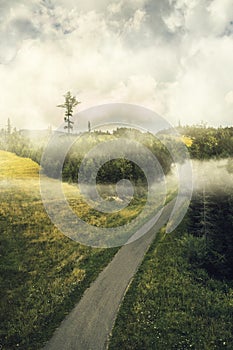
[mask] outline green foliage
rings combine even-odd
[[[169,172],[172,160],[166,148],[152,135],[148,133],[146,134],[139,132],[135,136],[135,130],[128,129],[124,130],[119,129],[112,134],[101,132],[84,133],[83,135],[66,135],[62,134],[57,137],[57,141],[53,148],[49,150],[41,163],[41,157],[49,137],[49,133],[42,138],[36,141],[32,141],[19,132],[15,132],[9,135],[3,133],[0,137],[0,148],[26,158],[30,158],[42,166],[46,175],[53,178],[58,178],[60,174],[59,170],[61,166],[60,154],[72,140],[74,143],[67,155],[64,162],[62,176],[64,181],[74,182],[78,182],[78,177],[79,167],[85,154],[94,147],[102,142],[115,140],[122,135],[127,139],[136,140],[148,147],[157,158],[163,169],[166,175]],[[145,182],[145,177],[143,173],[135,163],[124,159],[124,154],[122,151],[122,157],[114,161],[107,162],[100,170],[98,177],[98,182],[105,183],[113,183],[118,179],[124,177],[137,182]],[[84,175],[86,179],[90,179],[91,175],[101,160],[101,155],[86,161],[86,170]],[[133,157],[139,161],[150,162],[150,159],[147,160],[142,157],[136,148]]]
[[[127,293],[118,315],[112,335],[109,348],[111,350],[121,349],[128,350],[154,349],[161,350],[170,349],[179,350],[194,349],[198,350],[227,349],[232,349],[233,334],[232,330],[233,314],[233,286],[229,283],[217,281],[209,277],[206,271],[197,265],[193,265],[190,261],[202,260],[205,253],[205,242],[200,238],[187,235],[183,236],[184,227],[180,227],[175,234],[164,236],[160,241],[156,241],[151,247],[144,260]]]
[[[44,136],[41,138],[36,141],[38,142],[32,142],[29,138],[24,136],[22,132],[16,131],[15,131],[10,134],[3,133],[5,132],[0,133],[0,149],[3,150],[14,153],[19,156],[26,158],[30,158],[38,164],[40,164],[41,154],[42,156],[43,149],[47,142],[49,137],[49,132]]]
[[[88,133],[83,135],[74,143],[65,160],[63,168],[63,178],[65,181],[69,180],[73,182],[78,182],[78,177],[79,167],[85,154],[90,149],[102,142],[114,140],[120,137],[123,137],[128,140],[135,140],[145,145],[155,155],[166,174],[170,171],[172,160],[166,148],[151,134],[144,134],[136,130],[126,129],[119,129],[112,134],[114,135],[108,134]],[[136,161],[134,162],[124,159],[124,153],[122,150],[122,157],[114,160],[107,161],[100,169],[98,173],[97,180],[98,183],[115,183],[124,177],[138,183],[146,183],[145,175],[136,163],[138,162],[143,163],[148,166],[151,161],[149,156],[147,160],[135,147],[132,157]],[[94,169],[98,169],[101,161],[102,160],[101,155],[96,155],[95,157],[85,160],[85,171],[82,180],[91,180]],[[49,168],[54,162],[56,165],[56,155],[55,160],[51,160],[55,157],[50,157],[47,163],[42,165],[47,175],[51,176],[51,169]],[[111,159],[111,155],[109,155],[109,159]]]
[[[232,190],[226,186],[220,189],[215,188],[215,192],[208,193],[208,202],[202,192],[195,195],[191,203],[189,211],[189,231],[196,236],[203,237],[206,242],[206,254],[205,259],[202,259],[202,265],[208,272],[208,273],[216,278],[223,279],[225,278],[233,280],[233,199]]]
[[[160,132],[160,138],[162,138],[166,146],[178,155],[176,161],[182,161],[183,155],[182,141],[185,142],[192,158],[199,159],[224,158],[233,156],[233,128],[229,127],[216,129],[197,126],[187,126],[178,128],[178,130],[183,137],[181,141],[180,139],[169,136],[166,131]],[[64,167],[66,168],[64,179],[67,180],[77,181],[77,172],[71,171],[71,175],[68,174],[70,170],[70,164],[72,169],[74,162],[77,169],[85,153],[96,145],[102,142],[116,139],[120,137],[138,141],[148,147],[157,158],[166,174],[169,172],[172,160],[167,149],[156,137],[149,133],[143,133],[135,129],[119,128],[112,133],[99,131],[89,132],[81,136],[72,148],[66,158]],[[0,149],[16,153],[17,155],[30,158],[39,164],[43,149],[48,141],[49,133],[43,137],[33,142],[20,132],[15,131],[11,133],[2,130],[0,133]],[[53,177],[58,177],[57,170],[58,166],[55,154],[59,152],[59,147],[62,147],[66,141],[61,134],[59,142],[56,146],[57,148],[51,156],[43,162],[46,174]],[[227,168],[231,173],[232,169],[232,162],[230,159]],[[69,135],[75,140],[78,135]],[[64,103],[63,107],[66,108]]]
[[[203,267],[208,258],[207,245],[205,236],[200,237],[196,237],[190,234],[184,234],[181,240],[182,247],[184,247],[183,253],[184,253],[185,258],[188,258],[187,259],[190,264],[192,269],[196,267],[200,268]]]
[[[204,126],[187,126],[178,128],[178,130],[181,134],[189,137],[192,139],[192,143],[189,148],[190,153],[192,158],[199,159],[222,158],[233,157],[233,127],[219,128],[218,129]]]
[[[70,91],[69,91],[63,96],[65,97],[65,101],[64,104],[59,105],[56,107],[64,108],[66,111],[65,110],[65,114],[68,118],[68,116],[72,116],[73,112],[73,110],[77,105],[81,103],[73,96],[72,95]]]
[[[170,235],[165,235],[160,231],[160,237],[151,247],[144,260],[127,293],[119,312],[110,342],[109,350],[122,348],[135,350],[144,349],[176,349],[181,350],[191,348],[198,350],[227,349],[232,350],[233,332],[232,328],[233,316],[233,204],[232,186],[220,188],[215,187],[215,191],[210,191],[208,187],[199,190],[192,200],[188,214],[178,229]]]
[[[68,129],[69,134],[72,129],[73,129],[73,125],[71,124],[74,124],[72,120],[70,118],[72,117],[74,108],[79,104],[81,103],[73,96],[72,95],[70,91],[69,91],[64,95],[65,99],[65,103],[57,106],[65,109],[65,115],[64,120],[66,124],[67,122],[67,125],[63,128]]]

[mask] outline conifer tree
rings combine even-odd
[[[73,115],[73,111],[76,106],[81,103],[81,102],[76,99],[76,97],[72,96],[71,92],[69,91],[64,95],[65,99],[65,103],[57,106],[57,107],[64,108],[65,110],[65,115],[64,120],[66,124],[64,127],[68,132],[69,133],[73,130],[73,126],[74,122],[71,119]]]

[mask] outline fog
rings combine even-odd
[[[233,189],[233,175],[227,171],[227,167],[228,159],[224,159],[220,160],[216,160],[202,161],[194,160],[192,161],[193,167],[193,188],[194,192],[199,191],[205,189],[209,191],[220,191],[227,188]]]

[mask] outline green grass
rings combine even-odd
[[[188,261],[187,235],[183,235],[184,227],[180,227],[175,233],[166,236],[160,231],[160,241],[156,240],[147,254],[127,293],[118,315],[110,342],[109,350],[148,350],[152,349],[161,350],[180,350],[193,349],[197,350],[232,349],[233,339],[233,287],[232,283],[221,282],[210,278],[204,269],[193,268]]]
[[[39,184],[39,166],[30,159],[21,158],[8,152],[0,151],[0,196],[1,200],[0,215],[0,294],[1,298],[0,305],[0,342],[4,350],[12,350],[16,349],[31,350],[40,349],[46,340],[50,338],[53,332],[67,313],[71,310],[81,297],[84,291],[110,261],[118,249],[96,249],[84,246],[65,237],[51,222],[46,213],[41,200]],[[142,209],[145,200],[141,198],[135,199],[127,208],[114,214],[104,214],[100,216],[84,202],[79,193],[74,191],[74,186],[64,183],[63,187],[68,200],[74,211],[88,222],[95,225],[109,227],[122,225],[135,218]],[[57,180],[45,179],[49,182]]]
[[[38,178],[39,166],[39,165],[28,158],[21,158],[12,153],[0,150],[0,165],[1,163],[0,172],[0,180],[21,179],[33,179]]]
[[[45,211],[40,197],[38,172],[40,167],[28,159],[23,159],[9,153],[0,151],[0,184],[1,194],[0,223],[1,236],[0,245],[0,292],[1,296],[0,307],[0,342],[4,350],[26,349],[40,349],[43,343],[48,339],[64,317],[81,297],[85,290],[112,258],[117,249],[95,249],[83,246],[69,239],[59,232],[50,221]]]

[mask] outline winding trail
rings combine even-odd
[[[165,206],[161,215],[155,225],[141,238],[129,244],[124,246],[120,249],[106,268],[102,271],[98,277],[85,292],[81,300],[73,310],[63,321],[56,331],[51,339],[44,348],[44,350],[102,350],[107,349],[107,343],[113,327],[121,303],[133,277],[141,263],[145,254],[153,241],[158,231],[167,221],[174,205],[174,200]]]

